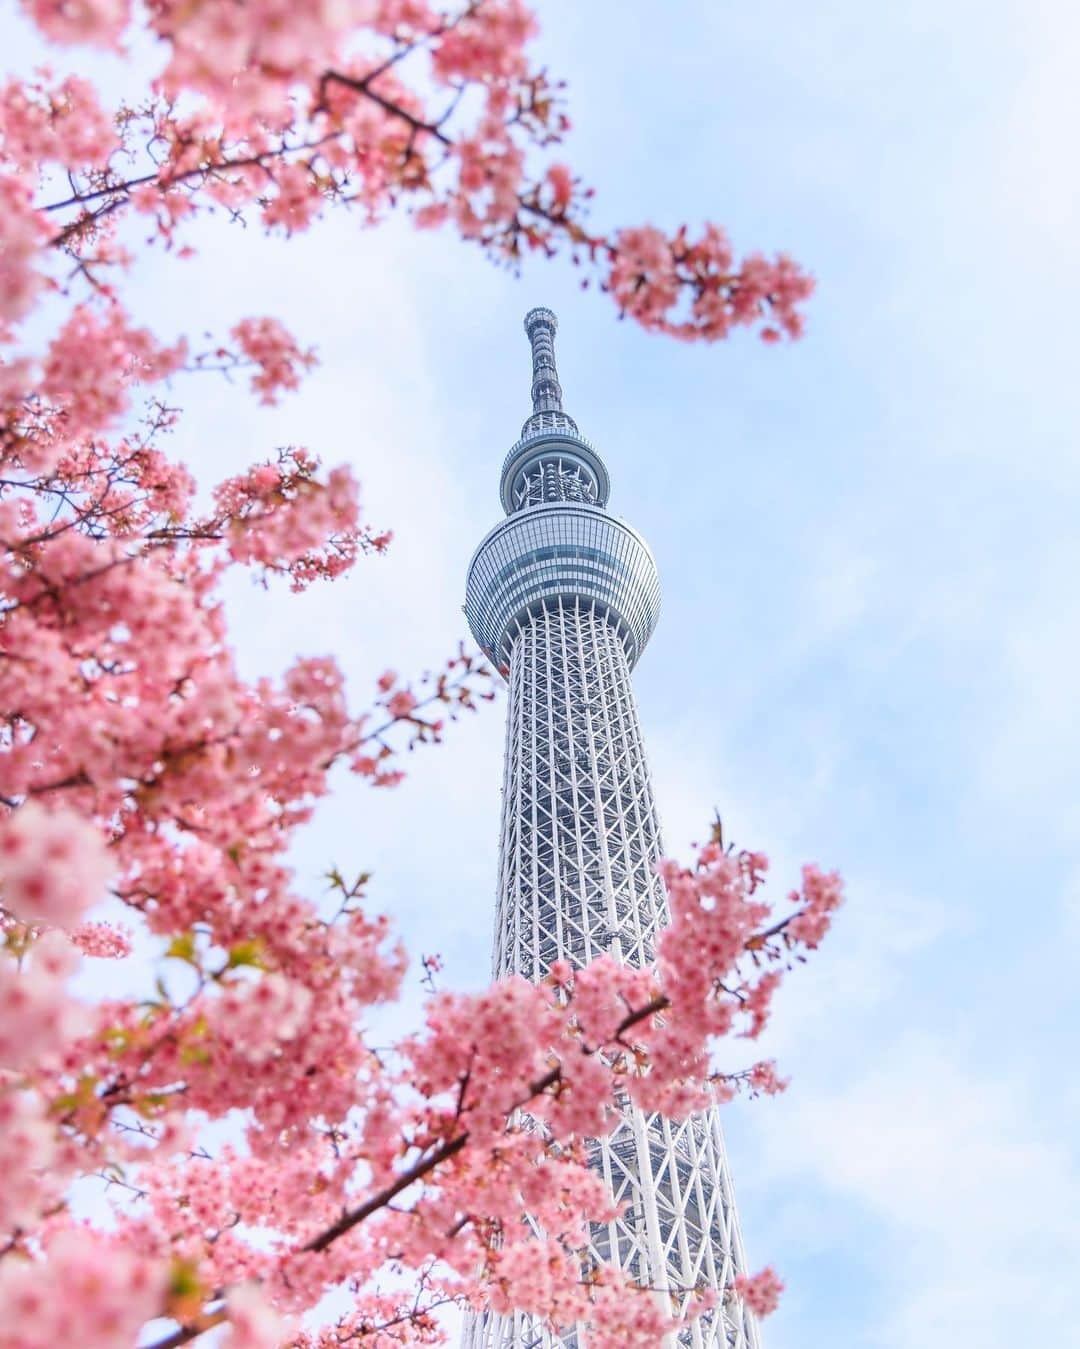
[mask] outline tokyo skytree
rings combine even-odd
[[[509,686],[493,967],[496,978],[516,973],[537,982],[558,958],[579,967],[605,952],[634,966],[652,961],[655,936],[667,918],[665,892],[652,867],[663,851],[657,812],[630,675],[656,625],[661,601],[657,568],[638,531],[606,511],[610,478],[601,457],[564,410],[554,354],[555,314],[537,307],[524,318],[532,349],[532,411],[503,465],[500,496],[507,516],[484,537],[468,568],[466,614],[473,635]],[[640,1285],[674,1291],[703,1286],[726,1290],[745,1263],[717,1109],[676,1123],[628,1106],[612,1135],[592,1145],[592,1159],[624,1211],[618,1220],[591,1228],[590,1256],[612,1262]],[[551,1332],[528,1316],[484,1313],[467,1321],[464,1349],[585,1349],[587,1338],[581,1327]],[[761,1349],[756,1321],[730,1290],[713,1310],[678,1334],[678,1344],[696,1348]]]

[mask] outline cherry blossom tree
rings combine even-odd
[[[463,648],[440,670],[412,682],[387,671],[363,713],[348,709],[341,674],[330,659],[299,659],[279,683],[238,677],[220,598],[223,576],[241,566],[299,589],[333,578],[391,541],[364,524],[354,478],[294,446],[217,485],[199,508],[191,475],[166,452],[175,388],[189,370],[245,370],[256,399],[271,404],[297,385],[314,360],[273,316],[242,317],[207,351],[136,325],[123,303],[124,282],[138,264],[133,218],[183,267],[189,220],[216,212],[291,234],[346,206],[362,226],[404,209],[421,228],[447,227],[511,264],[527,250],[573,256],[626,317],[678,338],[716,340],[743,324],[769,341],[798,336],[810,281],[788,257],[736,259],[720,228],[592,232],[585,187],[551,154],[567,124],[560,90],[529,59],[534,20],[520,0],[477,0],[445,13],[423,0],[90,0],[22,0],[28,17],[52,43],[153,50],[158,72],[139,101],[113,106],[83,77],[10,79],[0,89],[0,725],[0,1166],[0,1342],[15,1349],[183,1344],[220,1325],[233,1349],[441,1343],[437,1308],[448,1301],[523,1309],[554,1324],[590,1323],[595,1347],[656,1344],[675,1315],[610,1269],[582,1269],[585,1224],[605,1217],[611,1201],[587,1164],[584,1140],[604,1134],[624,1100],[679,1115],[735,1093],[780,1090],[774,1064],[716,1071],[721,1038],[760,1033],[781,973],[822,939],[841,896],[839,878],[808,866],[779,916],[762,897],[765,858],[707,841],[690,867],[662,864],[673,916],[651,969],[557,967],[539,987],[512,978],[476,995],[432,992],[422,1028],[388,1052],[363,1035],[365,1012],[398,996],[407,959],[358,880],[333,873],[331,906],[299,895],[285,853],[340,763],[376,789],[399,781],[402,748],[440,742],[446,721],[494,696],[483,661]],[[86,1003],[69,986],[83,959],[133,960],[131,932],[94,914],[108,894],[128,906],[142,959],[159,971],[151,997]],[[731,1290],[692,1290],[689,1315],[737,1291],[761,1314],[774,1307],[780,1284],[769,1269]],[[99,1177],[110,1217],[92,1229],[71,1212],[72,1186]],[[330,1289],[347,1292],[350,1311],[328,1327],[307,1316]]]

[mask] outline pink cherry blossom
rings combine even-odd
[[[102,899],[110,870],[109,858],[99,831],[69,810],[51,812],[30,800],[0,823],[0,902],[20,920],[27,923],[66,926],[73,925],[90,905]]]
[[[34,208],[33,188],[22,176],[0,171],[0,338],[8,325],[24,317],[45,284],[45,275],[41,265],[40,249],[51,232],[44,216]],[[5,390],[0,397],[0,407],[11,399],[11,392]]]
[[[46,1209],[57,1201],[66,1179],[59,1167],[61,1149],[57,1141],[54,1123],[48,1119],[41,1100],[30,1092],[9,1088],[0,1094],[0,1165],[3,1169],[4,1183],[0,1190],[0,1232],[9,1233],[18,1228],[32,1228],[41,1220]]]
[[[248,318],[234,326],[231,333],[243,354],[259,368],[252,378],[252,387],[260,396],[260,402],[271,405],[276,403],[280,390],[294,390],[300,386],[300,371],[310,369],[315,363],[314,352],[302,350],[280,322],[272,318]]]
[[[169,347],[159,345],[148,330],[132,328],[121,308],[111,305],[101,314],[85,304],[76,307],[51,343],[42,368],[41,394],[55,406],[69,436],[88,435],[110,428],[129,407],[131,386],[137,382],[156,382],[183,365],[187,344],[182,340]]]
[[[775,1061],[770,1061],[757,1062],[748,1070],[747,1079],[750,1086],[753,1091],[771,1095],[778,1094],[786,1089],[789,1083],[778,1076]]]
[[[5,1309],[5,1345],[13,1349],[52,1349],[61,1344],[79,1345],[81,1349],[111,1349],[134,1340],[142,1324],[159,1308],[163,1291],[163,1272],[124,1244],[88,1228],[74,1225],[49,1239],[42,1260],[5,1260],[0,1267],[0,1303]]]
[[[228,1301],[228,1331],[221,1343],[229,1349],[277,1349],[288,1335],[288,1323],[268,1303],[253,1284],[241,1284],[229,1290]]]
[[[784,1285],[771,1267],[766,1267],[753,1276],[738,1276],[734,1283],[735,1290],[757,1316],[763,1317],[771,1314],[777,1307]]]
[[[802,891],[792,891],[791,900],[802,905],[801,912],[790,920],[789,929],[792,936],[812,949],[818,945],[831,925],[832,915],[842,902],[843,895],[841,878],[836,872],[824,873],[817,866],[807,865],[802,868]]]
[[[70,966],[58,970],[50,965],[43,952],[49,938],[42,938],[21,965],[5,956],[0,962],[0,1070],[23,1071],[37,1067],[61,1053],[75,1034],[79,1024],[78,1010],[65,991],[66,975],[70,973]],[[68,958],[74,963],[74,953],[67,947]]]
[[[0,160],[8,159],[20,170],[37,170],[44,162],[53,161],[71,170],[106,163],[120,143],[111,119],[102,109],[95,89],[87,80],[70,76],[51,90],[39,83],[28,84],[12,79],[0,89],[0,124],[4,131]]]
[[[387,701],[387,708],[391,716],[397,719],[403,719],[409,717],[417,705],[414,695],[409,690],[398,690]]]
[[[208,1007],[205,1016],[212,1038],[253,1063],[259,1064],[302,1031],[312,1002],[312,995],[309,989],[275,972],[266,974],[254,981],[236,982]]]
[[[350,471],[344,467],[332,470],[324,484],[317,479],[318,461],[301,448],[280,453],[277,467],[265,464],[221,484],[213,493],[219,515],[208,527],[227,529],[229,555],[238,562],[259,564],[268,571],[287,571],[295,589],[302,589],[317,577],[332,577],[350,568],[362,547],[379,549],[378,544],[359,528],[358,487]]]
[[[130,930],[103,922],[90,922],[82,924],[71,932],[71,938],[74,943],[85,955],[98,958],[121,959],[131,954],[132,946]]]

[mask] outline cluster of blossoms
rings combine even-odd
[[[109,959],[123,959],[132,953],[132,944],[130,931],[124,928],[119,928],[104,922],[85,922],[72,932],[71,937],[75,945],[87,956]]]
[[[77,962],[70,943],[56,933],[49,933],[33,944],[19,965],[6,959],[0,967],[0,1063],[10,1070],[24,1070],[44,1061],[53,1061],[64,1049],[78,1023],[75,1005],[66,997],[65,985]]]
[[[273,318],[247,318],[235,325],[231,332],[240,353],[258,368],[250,381],[262,404],[275,404],[281,391],[298,389],[301,381],[301,372],[310,369],[316,363],[312,350],[302,350],[281,323]]]
[[[131,261],[116,239],[118,221],[132,211],[151,218],[161,239],[171,244],[186,221],[215,208],[257,216],[270,231],[301,232],[336,203],[352,205],[368,223],[403,204],[426,229],[446,223],[497,256],[513,260],[527,250],[569,249],[624,312],[650,328],[709,341],[724,337],[737,325],[757,326],[768,341],[801,330],[800,306],[813,284],[787,256],[736,259],[723,231],[709,224],[694,242],[683,227],[670,236],[652,226],[598,233],[585,225],[589,193],[562,163],[546,163],[534,177],[532,149],[548,153],[568,126],[559,91],[529,59],[535,21],[522,0],[469,0],[455,13],[421,0],[338,0],[296,7],[281,0],[216,0],[198,5],[153,4],[137,14],[119,0],[79,0],[79,4],[24,1],[25,10],[58,43],[92,43],[121,51],[138,22],[156,40],[166,60],[146,100],[108,110],[85,78],[9,80],[0,93],[0,254],[4,259],[4,323],[16,323],[69,259],[92,285],[92,297],[106,311],[119,305],[113,274]],[[294,386],[311,357],[271,318],[245,320],[233,329],[239,356],[256,364],[255,388],[263,402]],[[121,355],[90,339],[84,325],[63,344],[122,372]],[[56,169],[68,187],[40,200],[25,185],[25,174],[42,166]],[[31,362],[4,373],[9,396],[28,396],[40,367]],[[123,330],[123,314],[99,321]]]
[[[109,869],[108,858],[99,832],[76,814],[66,811],[51,814],[35,801],[27,801],[22,809],[0,822],[0,887],[7,905],[27,923],[66,928],[76,922],[88,906],[102,896]]]
[[[133,1344],[142,1325],[160,1311],[166,1292],[163,1269],[127,1244],[74,1225],[58,1233],[49,1241],[48,1256],[55,1283],[51,1289],[43,1288],[35,1265],[17,1260],[0,1263],[0,1300],[5,1310],[5,1344],[14,1349],[35,1349],[47,1345],[76,1344],[87,1349],[115,1349],[118,1345]]]
[[[678,1114],[742,1089],[771,1093],[783,1085],[769,1062],[716,1073],[714,1041],[734,1030],[756,1036],[790,954],[818,944],[841,897],[838,879],[807,868],[792,916],[773,922],[759,892],[765,860],[708,844],[690,870],[664,863],[673,919],[652,970],[558,967],[541,987],[513,979],[475,996],[432,993],[424,1031],[387,1051],[362,1032],[371,1008],[398,996],[406,961],[385,920],[368,912],[365,881],[332,874],[330,898],[318,904],[298,893],[287,852],[339,763],[375,787],[398,782],[402,748],[441,740],[447,722],[491,696],[486,667],[465,650],[417,682],[386,671],[366,715],[350,712],[341,673],[330,658],[299,659],[279,681],[240,679],[229,646],[220,581],[236,565],[299,588],[337,576],[390,540],[363,524],[355,479],[295,447],[220,484],[197,511],[192,477],[160,447],[176,416],[157,386],[195,368],[250,369],[252,394],[266,404],[295,387],[315,358],[273,317],[242,318],[209,354],[133,322],[120,297],[129,257],[116,230],[125,215],[153,222],[154,241],[185,255],[180,233],[190,218],[218,208],[293,234],[341,202],[370,223],[401,202],[424,228],[446,223],[501,258],[566,246],[589,264],[620,310],[656,331],[714,340],[739,324],[796,336],[809,281],[787,258],[736,261],[721,231],[589,233],[583,222],[587,193],[564,165],[538,162],[567,125],[555,90],[528,58],[534,18],[520,0],[474,0],[447,14],[423,0],[206,0],[198,4],[120,0],[22,0],[26,14],[50,40],[121,50],[139,24],[164,62],[145,99],[109,109],[84,78],[9,80],[0,90],[0,1157],[0,1303],[12,1349],[129,1347],[156,1317],[172,1322],[158,1343],[179,1346],[216,1327],[232,1349],[442,1343],[436,1310],[447,1299],[522,1310],[556,1324],[587,1323],[596,1349],[656,1344],[679,1318],[708,1308],[709,1295],[680,1289],[669,1308],[607,1267],[582,1275],[585,1226],[610,1214],[610,1198],[586,1163],[585,1140],[607,1130],[625,1099]],[[84,958],[128,961],[134,939],[154,967],[152,992],[87,1002],[72,982]],[[94,1176],[112,1210],[107,1233],[81,1225],[71,1210],[72,1186]],[[299,1319],[334,1289],[350,1292],[351,1309],[331,1328],[302,1331]],[[768,1272],[718,1293],[770,1311],[780,1287]],[[108,894],[128,907],[131,929],[96,921],[93,910]]]
[[[710,223],[694,243],[684,226],[671,239],[653,226],[622,230],[616,235],[607,285],[622,313],[639,321],[645,328],[689,341],[704,336],[714,339],[726,337],[733,326],[753,324],[768,313],[769,319],[760,329],[763,340],[777,342],[784,333],[793,339],[803,333],[803,318],[798,306],[812,294],[813,282],[788,255],[780,254],[773,262],[755,253],[736,266],[731,244],[723,230]],[[692,296],[687,310],[682,310],[679,303],[688,289]]]
[[[389,545],[391,535],[366,532],[358,528],[359,504],[357,485],[346,467],[334,468],[322,482],[316,477],[320,462],[305,450],[294,448],[279,452],[276,464],[262,464],[221,484],[214,492],[216,515],[203,526],[206,532],[222,532],[226,538],[229,556],[238,563],[257,564],[264,574],[283,572],[290,576],[293,590],[301,590],[318,577],[330,579],[351,568],[360,549],[381,552]]]
[[[767,1267],[754,1276],[739,1276],[735,1281],[735,1289],[754,1313],[760,1317],[771,1314],[776,1308],[784,1286],[782,1282],[771,1268]]]
[[[4,129],[4,154],[11,164],[24,171],[35,172],[44,164],[53,163],[72,168],[90,167],[106,163],[121,144],[112,117],[103,109],[93,86],[82,78],[70,76],[50,89],[39,80],[26,82],[10,79],[0,91],[0,116]]]

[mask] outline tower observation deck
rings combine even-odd
[[[662,854],[661,834],[630,675],[658,623],[661,596],[655,561],[639,532],[607,512],[610,478],[599,454],[564,410],[554,351],[557,318],[549,309],[535,308],[524,319],[532,350],[532,411],[503,465],[500,492],[506,518],[485,535],[469,566],[465,609],[473,636],[510,685],[493,964],[496,978],[517,973],[537,982],[558,958],[578,967],[604,953],[635,966],[652,961],[656,931],[667,919],[666,897],[652,866]],[[675,1123],[629,1106],[612,1135],[592,1145],[592,1161],[624,1208],[620,1217],[589,1232],[592,1258],[614,1263],[641,1285],[672,1292],[708,1285],[723,1293],[716,1308],[680,1333],[678,1344],[703,1349],[761,1349],[755,1319],[729,1288],[745,1264],[717,1109]],[[579,1326],[550,1331],[526,1315],[471,1317],[465,1328],[464,1349],[586,1349],[587,1333]]]

